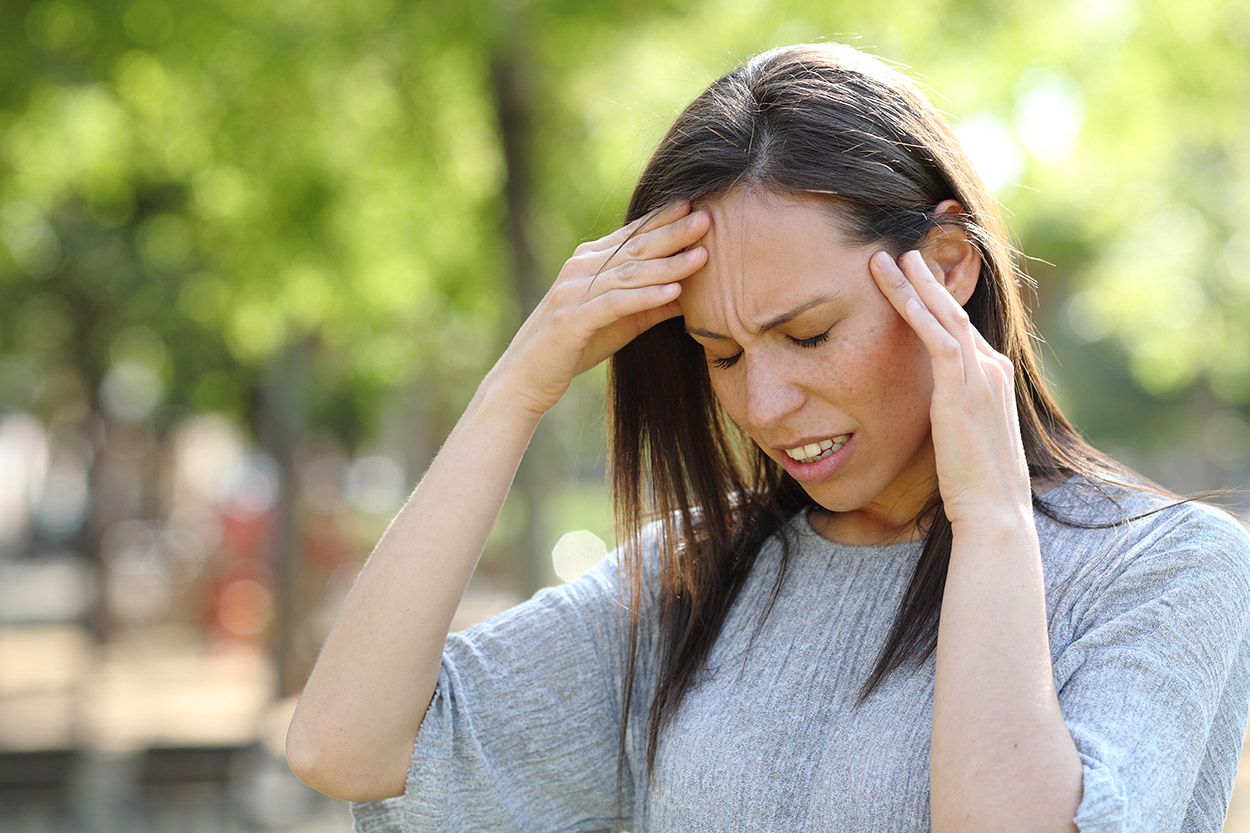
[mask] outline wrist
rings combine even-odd
[[[518,385],[496,365],[484,378],[478,388],[468,409],[478,415],[487,418],[499,418],[521,427],[535,428],[549,408],[540,397]]]
[[[974,535],[980,538],[1009,539],[1023,534],[1035,538],[1036,532],[1031,503],[1008,502],[1000,502],[974,507],[960,507],[954,510],[948,509],[947,516],[950,521],[953,535]]]

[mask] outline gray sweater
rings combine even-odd
[[[851,706],[888,633],[922,545],[865,547],[834,544],[815,533],[802,512],[784,530],[795,545],[778,602],[760,629],[760,618],[776,577],[780,548],[775,540],[765,547],[710,656],[707,668],[660,740],[653,779],[645,774],[646,710],[655,681],[655,634],[645,625],[634,705],[628,719],[622,826],[637,833],[700,831],[929,831],[928,758],[934,678],[934,660],[916,670],[893,673],[858,709]],[[1038,515],[1055,681],[1062,708],[1083,763],[1084,793],[1075,822],[1083,833],[1220,831],[1229,800],[1250,704],[1250,535],[1218,509],[1188,503],[1112,529],[1074,529]],[[532,600],[447,640],[439,682],[419,733],[403,797],[353,805],[356,831],[497,831],[539,833],[617,829],[617,764],[623,627],[616,562],[610,557],[574,583],[541,591]],[[1163,505],[1158,498],[1134,494],[1111,503],[1074,479],[1044,498],[1067,517],[1089,522],[1112,520]]]

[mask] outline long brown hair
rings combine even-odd
[[[679,115],[643,171],[627,211],[631,222],[677,200],[704,204],[742,186],[782,194],[812,195],[828,201],[840,228],[856,243],[875,243],[896,256],[918,245],[937,222],[958,222],[979,250],[982,263],[978,285],[964,308],[989,343],[1013,361],[1020,428],[1031,475],[1049,480],[1077,473],[1124,482],[1128,473],[1082,440],[1047,391],[1030,346],[1031,325],[1018,289],[1025,276],[1015,267],[996,206],[944,119],[903,74],[845,45],[817,44],[776,49],[760,55],[716,81]],[[619,540],[626,541],[622,563],[631,614],[621,714],[630,714],[640,645],[638,613],[645,592],[639,536],[645,524],[656,519],[659,531],[657,615],[659,673],[647,724],[647,771],[653,772],[659,736],[693,684],[764,542],[812,502],[803,489],[725,418],[715,399],[702,349],[684,333],[682,319],[671,319],[641,335],[611,359],[610,370],[611,461]],[[935,649],[939,608],[951,549],[951,529],[935,487],[930,503],[915,521],[926,540],[888,639],[861,690],[861,702],[896,668],[923,663]],[[934,208],[947,198],[959,201],[963,215],[935,217]],[[773,599],[785,576],[785,552]],[[622,719],[620,754],[625,757],[625,723]]]

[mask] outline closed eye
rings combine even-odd
[[[809,338],[800,339],[791,337],[791,341],[795,344],[801,347],[808,348],[815,347],[823,343],[828,340],[830,331],[826,330],[825,332]]]
[[[802,339],[790,337],[791,342],[802,348],[814,348],[827,341],[831,331],[827,331],[811,337]],[[711,364],[719,369],[727,369],[735,365],[743,353],[739,352],[729,357],[714,357],[709,360]]]

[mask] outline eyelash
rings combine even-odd
[[[808,348],[816,347],[829,339],[829,329],[824,332],[809,338],[799,339],[791,338],[791,341],[799,347]]]
[[[824,332],[808,338],[799,339],[790,337],[790,341],[801,348],[814,348],[827,341],[829,337],[829,329]],[[711,364],[720,369],[727,369],[733,366],[741,356],[741,351],[733,356],[725,357],[719,357],[711,359]]]

